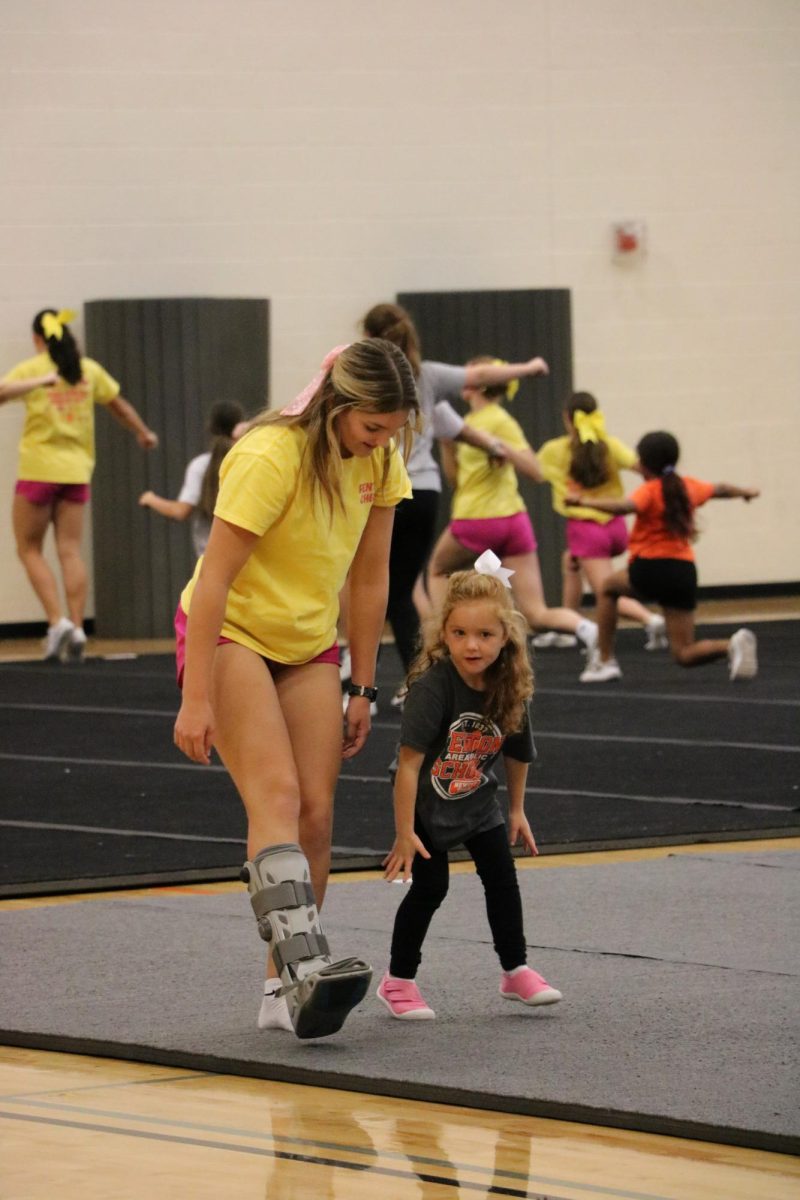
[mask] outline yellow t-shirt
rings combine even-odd
[[[614,519],[614,514],[605,513],[587,506],[565,506],[564,499],[570,479],[571,449],[571,438],[567,435],[547,441],[536,453],[545,478],[552,485],[552,500],[554,511],[571,518],[594,521],[604,525]],[[621,469],[630,469],[636,466],[638,460],[635,452],[617,438],[607,435],[605,439],[609,449],[609,475],[607,480],[594,489],[581,488],[582,494],[600,499],[614,499],[624,496],[624,489],[619,473]]]
[[[379,449],[367,458],[354,457],[343,460],[342,493],[344,507],[335,501],[332,516],[326,500],[316,489],[312,498],[309,469],[304,457],[308,437],[301,428],[274,425],[258,427],[233,446],[223,460],[215,516],[258,535],[253,551],[229,590],[222,635],[280,663],[303,663],[312,659],[335,643],[338,598],[373,506],[392,507],[412,493],[401,453],[393,446],[387,480],[383,483],[384,452]],[[180,599],[187,613],[202,562],[201,558]]]
[[[60,379],[54,386],[37,388],[20,398],[26,404],[26,417],[19,448],[18,479],[52,483],[88,483],[92,475],[95,459],[94,420],[94,403],[107,404],[119,394],[120,386],[99,364],[88,358],[81,358],[82,380],[73,386]],[[48,355],[43,353],[16,365],[4,378],[3,382],[16,382],[48,374],[57,368]]]
[[[519,490],[515,469],[511,464],[493,465],[483,450],[461,442],[456,445],[457,471],[456,488],[450,517],[454,520],[505,517],[527,510]],[[522,450],[530,447],[518,422],[495,401],[476,411],[471,411],[465,418],[465,424],[490,436],[500,438],[514,448]]]

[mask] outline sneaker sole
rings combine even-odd
[[[428,1020],[435,1019],[435,1012],[429,1008],[422,1010],[412,1010],[403,1014],[395,1013],[390,1002],[377,990],[375,994],[393,1018],[401,1020]]]
[[[527,1000],[517,994],[511,993],[500,992],[500,995],[506,1000],[519,1002],[527,1006],[544,1006],[557,1003],[563,999],[562,994],[554,988],[549,988],[535,994],[535,995]]]
[[[372,975],[371,969],[359,974],[342,977],[318,975],[308,981],[307,992],[302,1003],[292,1016],[295,1035],[300,1039],[322,1038],[339,1031],[350,1012],[366,995]]]
[[[68,647],[71,631],[69,630],[63,634],[54,650],[45,656],[43,661],[48,662],[62,661]]]

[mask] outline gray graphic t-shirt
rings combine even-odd
[[[535,754],[528,716],[522,730],[505,738],[497,726],[483,715],[484,693],[467,687],[448,658],[435,665],[410,688],[403,711],[400,744],[426,754],[421,770],[417,802],[417,812],[435,849],[450,849],[472,835],[484,832],[504,822],[497,799],[498,782],[492,768],[500,753],[521,762],[531,762]]]

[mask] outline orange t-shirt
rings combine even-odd
[[[630,558],[665,558],[694,561],[694,554],[691,544],[687,539],[668,530],[663,521],[664,507],[661,479],[653,479],[645,482],[630,495],[629,499],[635,505],[636,519],[630,534],[629,547]],[[715,493],[715,484],[681,475],[693,510],[707,502]]]

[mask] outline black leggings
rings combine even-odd
[[[514,861],[510,849],[505,824],[465,840],[464,844],[474,862],[485,892],[486,908],[495,951],[505,972],[525,964],[527,958],[521,900]],[[414,829],[432,856],[428,860],[416,853],[412,867],[412,882],[396,914],[391,946],[390,973],[399,978],[411,979],[415,977],[421,958],[421,948],[435,912],[447,895],[449,880],[448,852],[433,849],[425,831],[417,819]]]
[[[400,501],[395,511],[389,566],[389,594],[387,608],[387,617],[393,632],[397,650],[407,672],[418,648],[420,623],[412,597],[414,585],[429,556],[434,540],[440,493],[428,490],[417,490],[412,499]]]

